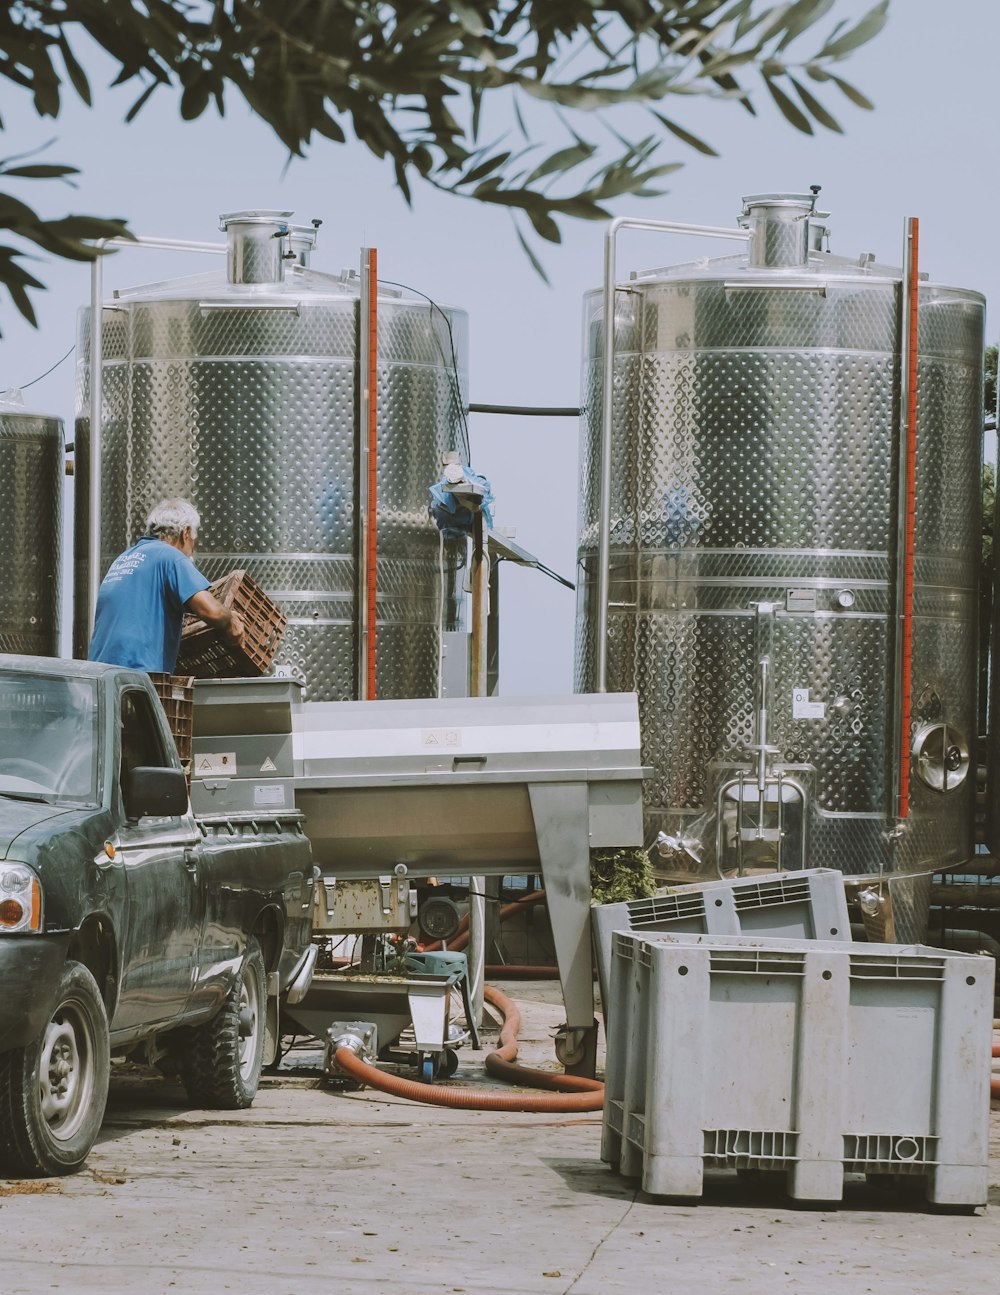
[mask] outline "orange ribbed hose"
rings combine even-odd
[[[604,1085],[600,1081],[519,1066],[514,1062],[518,1052],[517,1039],[520,1027],[520,1012],[515,1003],[495,986],[484,986],[484,998],[503,1013],[504,1018],[500,1033],[500,1047],[486,1057],[484,1065],[488,1073],[509,1082],[562,1092],[578,1092],[601,1093],[603,1098]]]
[[[398,1097],[444,1107],[528,1113],[574,1113],[600,1111],[603,1106],[604,1085],[598,1081],[521,1068],[512,1063],[517,1050],[516,1036],[520,1023],[520,1015],[514,1003],[500,991],[491,986],[485,986],[484,997],[505,1015],[500,1037],[501,1048],[487,1057],[486,1066],[489,1071],[535,1087],[563,1085],[563,1092],[529,1094],[486,1093],[472,1089],[451,1089],[406,1079],[383,1072],[358,1057],[347,1047],[337,1048],[334,1059],[340,1068],[363,1084]],[[490,1063],[497,1058],[495,1071]]]

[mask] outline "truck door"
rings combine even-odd
[[[174,763],[167,755],[166,739],[151,696],[140,688],[124,689],[120,695],[120,765],[119,769],[120,827],[115,845],[125,875],[126,913],[121,951],[122,978],[119,1005],[111,1025],[114,1030],[168,1020],[183,1011],[193,990],[203,921],[203,892],[200,835],[190,812],[182,816],[130,819],[125,792],[129,770],[139,766],[163,767]]]

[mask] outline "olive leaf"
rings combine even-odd
[[[59,117],[67,89],[89,105],[92,85],[78,55],[95,44],[113,62],[113,83],[136,91],[124,119],[141,129],[142,112],[156,93],[173,93],[182,119],[195,121],[212,108],[223,116],[235,95],[268,124],[293,157],[304,156],[318,138],[341,144],[352,136],[388,165],[405,200],[414,201],[414,182],[512,212],[517,237],[539,274],[543,269],[529,239],[558,243],[561,219],[605,219],[610,199],[660,195],[664,181],[681,163],[660,158],[667,141],[713,156],[712,145],[686,129],[664,102],[698,94],[730,100],[753,115],[760,92],[769,95],[793,128],[810,133],[815,124],[840,131],[835,115],[804,80],[866,109],[867,98],[830,69],[882,30],[888,6],[881,2],[852,26],[835,20],[838,0],[769,4],[756,0],[212,0],[143,0],[142,5],[93,0],[17,0],[0,11],[0,75],[12,96],[21,91],[38,117]],[[11,196],[0,202],[0,223],[13,240],[0,256],[0,280],[19,311],[32,319],[26,291],[41,286],[18,262],[35,247],[57,256],[87,258],[97,254],[89,242],[125,230],[122,221],[78,216],[49,220]],[[70,177],[71,166],[30,163],[4,173],[14,186]],[[486,122],[496,129],[495,108],[526,141],[523,149],[479,143]],[[648,113],[654,134],[633,139],[619,130],[620,112],[637,107]],[[831,25],[812,47],[793,60],[789,52],[830,16]],[[594,172],[581,180],[585,162]]]

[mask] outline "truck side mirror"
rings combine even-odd
[[[125,797],[125,806],[128,817],[136,820],[145,816],[170,817],[186,814],[188,806],[188,791],[186,777],[182,770],[166,767],[137,766],[129,772]]]

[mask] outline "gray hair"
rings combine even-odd
[[[173,498],[160,501],[150,512],[146,520],[146,534],[151,537],[180,539],[185,530],[190,530],[193,537],[197,537],[201,517],[191,503],[181,498]]]

